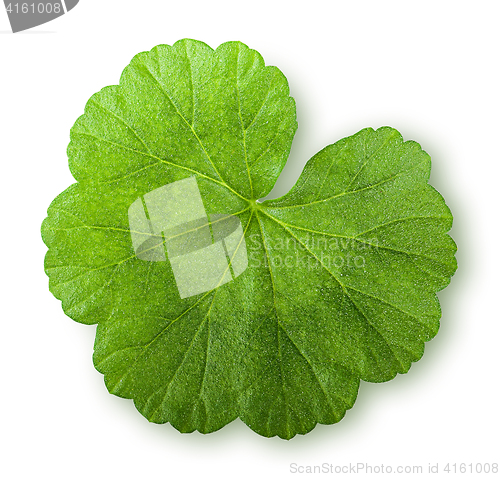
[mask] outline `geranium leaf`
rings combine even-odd
[[[295,106],[285,78],[277,68],[264,65],[261,55],[238,42],[225,43],[215,51],[199,41],[183,40],[171,47],[162,45],[136,56],[124,71],[119,85],[108,87],[93,96],[72,129],[68,155],[72,173],[77,181],[52,202],[41,231],[48,248],[45,264],[51,292],[62,301],[65,314],[82,323],[98,325],[93,359],[111,393],[133,400],[139,411],[152,422],[169,422],[182,432],[213,432],[239,417],[261,435],[288,438],[309,432],[318,423],[329,424],[339,421],[354,403],[360,380],[383,382],[405,372],[423,355],[424,344],[437,333],[441,313],[436,293],[447,285],[456,268],[455,244],[447,234],[453,218],[441,195],[429,185],[430,158],[415,141],[406,142],[394,128],[365,129],[320,151],[307,163],[296,185],[282,198],[259,202],[271,190],[285,164],[296,127]]]

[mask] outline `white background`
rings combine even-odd
[[[10,476],[136,476],[161,475],[290,476],[290,465],[368,463],[372,465],[414,465],[499,462],[499,289],[498,230],[500,77],[499,73],[500,9],[497,1],[271,1],[82,0],[69,14],[25,33],[10,34],[7,14],[0,9],[0,35],[1,285],[0,475]],[[395,126],[406,138],[418,141],[434,160],[431,182],[444,196],[456,219],[451,234],[458,245],[459,268],[450,286],[439,294],[443,312],[441,331],[426,347],[425,355],[408,373],[384,384],[362,383],[357,403],[341,422],[332,426],[318,426],[310,434],[285,441],[260,437],[238,420],[212,435],[181,434],[169,425],[148,424],[129,401],[109,395],[91,360],[95,328],[77,324],[64,315],[59,302],[50,294],[43,268],[45,249],[38,230],[52,199],[72,182],[65,153],[72,124],[81,113],[88,98],[104,86],[117,83],[122,70],[136,53],[186,37],[202,40],[214,47],[227,40],[240,40],[263,54],[267,64],[277,65],[286,75],[297,104],[299,127],[287,166],[272,195],[281,195],[292,186],[306,160],[325,146],[364,127]]]

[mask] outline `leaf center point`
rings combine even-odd
[[[251,199],[253,200],[249,200],[249,205],[251,209],[255,211],[261,208],[262,206],[262,204],[255,199]]]

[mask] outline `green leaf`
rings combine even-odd
[[[202,42],[184,39],[171,46],[162,45],[136,56],[122,74],[120,85],[108,87],[93,96],[72,129],[68,154],[71,171],[77,181],[52,202],[41,231],[48,249],[45,262],[51,292],[61,301],[66,314],[78,322],[98,325],[93,359],[111,393],[133,400],[138,410],[151,422],[169,422],[182,432],[217,430],[238,417],[260,435],[288,438],[309,432],[317,423],[330,424],[339,421],[354,404],[360,380],[382,383],[407,370],[423,355],[424,343],[437,334],[441,312],[436,293],[447,285],[456,269],[455,244],[447,234],[453,217],[440,194],[428,184],[431,160],[416,142],[406,142],[394,128],[365,129],[322,150],[309,161],[295,186],[283,198],[257,202],[271,190],[285,164],[296,128],[295,105],[282,72],[265,64],[260,54],[238,42],[225,43],[214,51]],[[136,250],[132,235],[144,233],[132,227],[129,211],[153,190],[194,177],[209,223],[212,244],[217,245],[215,213],[238,217],[243,236],[230,254],[228,240],[224,241],[229,262],[225,267],[226,283],[182,299],[166,234],[146,231],[161,259],[152,262]],[[237,258],[244,250],[246,246],[245,270],[236,275]],[[178,234],[193,234],[193,227]],[[191,245],[181,242],[184,252]]]

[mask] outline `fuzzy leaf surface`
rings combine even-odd
[[[383,382],[409,370],[411,363],[421,358],[425,342],[437,334],[441,313],[436,293],[447,285],[456,269],[455,244],[448,234],[453,218],[441,195],[429,185],[430,159],[417,143],[404,140],[394,128],[366,129],[326,147],[309,160],[295,186],[284,197],[259,203],[255,200],[269,194],[287,160],[296,126],[295,107],[284,75],[275,67],[266,66],[260,54],[238,42],[225,43],[215,50],[196,40],[181,40],[172,46],[162,45],[136,56],[124,71],[118,86],[108,86],[93,96],[72,129],[68,153],[70,168],[77,182],[52,201],[41,231],[48,249],[45,262],[51,292],[62,301],[64,312],[78,322],[97,325],[94,362],[110,393],[133,400],[137,408],[150,422],[169,423],[182,432],[213,432],[239,417],[258,434],[288,439],[309,432],[317,424],[337,423],[355,402],[360,380]],[[194,176],[207,214],[228,214],[240,218],[249,265],[238,277],[212,290],[181,299],[169,260],[152,262],[140,259],[133,248],[128,212],[131,203],[154,189]]]

